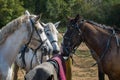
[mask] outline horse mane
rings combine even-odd
[[[0,45],[7,37],[8,36],[13,33],[14,33],[15,30],[19,28],[21,23],[25,21],[25,18],[28,18],[25,16],[20,16],[22,17],[17,17],[19,18],[15,19],[7,24],[1,29],[0,30]]]
[[[47,25],[52,32],[54,33],[58,33],[57,29],[54,27],[50,27],[55,25],[52,24],[54,23],[49,22],[48,24],[47,22]]]
[[[116,33],[120,33],[120,29],[115,27],[107,26],[103,24],[98,24],[98,23],[93,21],[87,20],[87,22],[94,25],[103,29],[105,29],[111,32],[113,30],[115,30]]]
[[[112,29],[112,27],[104,25],[105,24],[100,24],[96,22],[88,20],[87,22],[96,26],[100,27],[104,29]]]

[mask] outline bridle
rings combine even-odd
[[[33,60],[34,55],[36,55],[36,51],[37,53],[38,48],[39,50],[43,44],[46,43],[47,39],[47,38],[43,41],[40,36],[40,34],[36,27],[35,26],[33,20],[30,18],[29,18],[32,25],[31,30],[31,32],[29,40],[24,46],[22,50],[20,51],[21,55],[20,58],[22,58],[23,66],[24,69],[26,67],[25,58],[25,53],[28,47],[28,46],[30,43],[31,42],[34,31],[36,32],[39,38],[38,41],[36,38],[36,41],[40,42],[40,44],[34,51],[33,49],[34,53],[34,54],[31,61],[31,65]],[[40,63],[39,58],[36,56],[37,58],[38,63]],[[42,56],[41,59],[43,56],[42,54]],[[42,58],[41,61],[42,63]],[[41,31],[41,33],[42,33],[42,32]]]
[[[74,36],[74,32],[76,33],[76,32],[79,32],[77,33],[80,36],[82,35],[82,32],[78,24],[76,23],[74,25],[71,25],[71,26],[74,29],[74,32],[73,31],[71,35],[67,37],[67,36],[63,36],[64,39],[66,39],[67,41],[71,41],[72,40],[72,36]],[[62,44],[63,48],[66,54],[69,56],[70,56],[70,54],[74,54],[76,50],[79,47],[79,44],[78,45],[71,49],[70,45],[69,47],[66,47],[64,44]],[[80,25],[83,25],[84,21],[82,20],[80,21]],[[70,50],[71,49],[71,50]],[[66,55],[65,55],[66,56]]]
[[[112,32],[108,38],[105,49],[104,49],[96,63],[94,65],[99,63],[104,57],[106,53],[109,49],[111,40],[113,36],[117,39],[116,40],[117,46],[119,46],[119,43],[118,38],[116,34],[114,29],[110,29],[112,30]],[[81,30],[77,23],[75,25],[71,25],[74,30],[79,32],[77,33],[80,35],[81,35],[82,40],[84,43],[84,36],[83,38],[84,35]],[[66,47],[63,43],[63,48],[67,54],[68,55],[73,52],[75,52],[79,45],[74,48],[70,51],[69,52],[70,47]],[[72,35],[67,37],[62,37],[65,39],[69,40],[70,41],[71,40],[71,36],[74,35],[73,33]],[[83,21],[79,23],[79,25],[83,25]],[[104,29],[104,28],[103,27],[103,29]],[[106,28],[105,27],[105,29],[106,29]],[[84,30],[84,29],[83,28],[83,30]],[[82,35],[83,35],[83,36],[82,37]]]
[[[59,42],[56,40],[52,40],[54,41],[50,41],[51,44]],[[47,33],[48,31],[52,32],[50,30],[46,30],[45,33]]]

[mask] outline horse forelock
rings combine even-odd
[[[26,24],[26,19],[28,19],[28,16],[24,16],[26,15],[22,16],[21,16],[16,19],[15,19],[4,26],[0,31],[0,44],[1,44],[5,41],[7,37],[16,31],[16,29],[19,29],[21,25],[21,24],[25,22]]]
[[[47,23],[47,25],[51,32],[52,31],[54,33],[58,33],[57,29],[56,28],[53,23],[49,23],[51,22]]]

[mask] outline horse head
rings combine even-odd
[[[32,24],[30,24],[34,27],[35,25],[33,36],[32,36],[30,41],[29,39],[30,43],[30,46],[33,46],[31,47],[37,51],[39,48],[43,53],[47,54],[48,52],[48,54],[52,53],[53,49],[51,44],[48,39],[45,33],[44,29],[39,22],[39,20],[40,16],[29,15],[31,14],[27,11],[26,10],[26,15],[30,17],[30,20]]]
[[[69,18],[69,23],[68,21],[67,29],[63,37],[63,41],[62,46],[63,54],[64,56],[68,56],[71,54],[69,53],[74,53],[77,47],[81,44],[82,40],[82,38],[81,34],[82,34],[81,30],[79,26],[80,24],[82,27],[82,17],[81,19],[80,15],[76,15],[76,17],[74,18]]]
[[[56,24],[50,23],[48,23],[46,24],[42,22],[41,24],[43,25],[45,32],[53,47],[53,54],[55,54],[59,52],[60,50],[58,43],[58,33],[57,28],[60,22],[61,21],[54,23]]]
[[[42,63],[42,59],[40,59],[40,57],[43,58],[43,56],[46,56],[47,58],[48,54],[52,53],[53,49],[51,44],[46,35],[44,29],[39,22],[39,16],[31,15],[30,14],[27,10],[25,13],[25,16],[27,16],[29,22],[30,22],[29,26],[30,24],[31,28],[29,28],[29,32],[28,35],[30,36],[27,40],[27,44],[26,42],[24,46],[21,47],[24,49],[20,50],[20,51],[23,63],[25,66],[25,58],[24,60],[25,55],[23,54],[30,53],[31,56],[31,53],[38,54],[37,58],[39,58],[38,61],[39,63],[41,61]],[[26,52],[27,48],[28,47],[30,47],[34,50],[30,50],[29,48],[28,52]],[[27,61],[27,58],[26,59]]]

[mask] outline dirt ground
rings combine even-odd
[[[75,61],[72,66],[72,80],[98,80],[98,78],[97,75],[98,77],[97,72],[97,65],[93,67],[91,67],[95,62],[96,61],[92,59],[94,58],[92,58],[90,53],[87,47],[83,44],[78,48],[78,49],[76,53],[76,55],[74,55],[74,61]],[[18,77],[19,75],[18,80],[23,80],[24,72],[21,70],[19,70]],[[108,80],[107,76],[106,79],[107,80]]]

